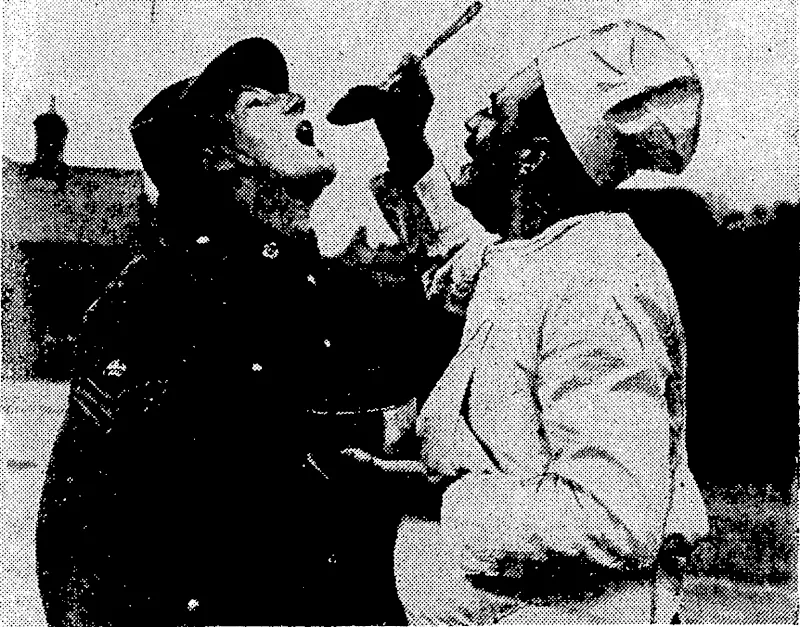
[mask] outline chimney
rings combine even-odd
[[[67,122],[55,111],[55,96],[51,96],[51,102],[49,110],[35,118],[34,123],[36,134],[36,155],[34,164],[43,174],[49,171],[55,172],[63,163],[63,154],[65,142],[68,132]]]

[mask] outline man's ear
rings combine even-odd
[[[551,157],[551,149],[549,140],[545,137],[535,137],[528,148],[515,151],[515,164],[517,169],[516,176],[519,180],[534,172],[545,160]]]

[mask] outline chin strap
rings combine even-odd
[[[235,150],[227,146],[221,145],[219,146],[207,147],[202,149],[202,161],[204,168],[207,172],[228,172],[238,169],[245,171],[254,171],[252,172],[265,169],[259,166],[256,160],[241,151]]]

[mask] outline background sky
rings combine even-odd
[[[73,165],[141,167],[126,128],[133,117],[155,93],[170,83],[200,71],[217,53],[241,38],[259,35],[275,41],[288,59],[293,90],[305,94],[309,102],[308,116],[315,124],[318,144],[339,164],[340,176],[321,198],[313,216],[324,247],[340,248],[359,224],[367,224],[372,243],[388,236],[367,189],[367,177],[381,170],[386,157],[371,123],[345,129],[327,126],[323,115],[350,85],[381,80],[406,51],[420,51],[467,6],[468,0],[378,2],[365,0],[155,0],[155,18],[151,20],[151,0],[4,0],[3,95],[3,155],[19,161],[32,161],[34,151],[33,118],[48,108],[51,93],[57,97],[57,109],[71,127],[64,159]],[[486,0],[478,18],[425,63],[437,99],[427,135],[446,168],[453,173],[465,158],[463,120],[488,102],[487,95],[515,70],[527,65],[541,48],[583,30],[627,17],[652,27],[684,50],[696,67],[705,91],[700,144],[691,165],[680,177],[641,172],[625,185],[633,187],[681,186],[715,199],[719,205],[742,211],[781,200],[799,200],[797,8],[793,0],[660,0],[552,1]]]

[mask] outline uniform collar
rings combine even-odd
[[[183,257],[191,264],[193,260],[207,260],[215,262],[229,261],[236,265],[238,261],[252,262],[255,258],[273,262],[273,266],[307,265],[321,260],[313,231],[307,238],[286,236],[262,222],[226,197],[210,193],[201,199],[189,192],[162,196],[159,200],[158,219],[154,226],[158,250],[162,254],[172,257]]]
[[[629,228],[634,225],[627,213],[617,212],[597,211],[592,213],[585,213],[560,220],[532,238],[526,238],[510,240],[498,243],[489,251],[489,255],[496,254],[504,254],[514,251],[531,251],[540,250],[553,244],[563,236],[575,228],[592,228],[601,227],[604,231],[612,224],[619,228]]]

